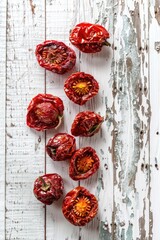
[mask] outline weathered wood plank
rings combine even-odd
[[[27,127],[25,121],[27,107],[32,97],[39,93],[44,92],[44,70],[38,66],[34,53],[35,47],[37,43],[41,42],[44,38],[45,27],[44,2],[36,0],[34,2],[26,0],[23,1],[19,0],[8,0],[7,39],[7,125],[7,141],[6,164],[6,234],[5,239],[27,239],[35,239],[39,240],[44,239],[44,211],[43,204],[37,201],[33,194],[33,183],[36,178],[44,173],[44,133],[35,132]]]
[[[114,129],[113,133],[114,145],[114,161],[115,165],[114,178],[114,222],[115,232],[113,236],[114,239],[125,239],[129,240],[134,239],[149,239],[149,153],[149,126],[150,114],[149,93],[148,68],[148,1],[119,1],[115,0],[115,5],[114,14],[115,18],[114,23],[114,45],[116,48],[114,55],[114,62],[112,70],[114,73],[113,92],[114,98]]]
[[[93,99],[80,108],[80,111],[89,110],[95,111],[105,118],[101,131],[90,138],[80,138],[80,147],[90,146],[94,148],[99,156],[100,160],[100,168],[98,172],[88,179],[80,181],[80,185],[84,186],[92,193],[96,195],[99,203],[99,210],[98,214],[94,220],[80,230],[80,235],[81,239],[89,239],[98,240],[96,239],[107,240],[112,239],[112,224],[113,202],[113,173],[112,150],[112,143],[113,117],[111,108],[113,103],[112,88],[112,74],[111,69],[113,53],[112,48],[103,47],[102,52],[95,54],[90,54],[80,53],[80,70],[93,75],[99,83],[100,89],[98,95]],[[109,1],[85,1],[80,1],[80,22],[88,22],[101,24],[109,30],[111,37],[109,41],[112,45],[113,41],[113,1],[107,0]]]
[[[66,1],[62,0],[58,1],[48,0],[46,3],[46,39],[51,39],[58,40],[63,42],[67,45],[70,45],[69,40],[69,32],[79,17],[79,13],[78,8],[79,8],[79,4],[77,0]],[[65,79],[72,73],[78,71],[79,65],[78,50],[77,53],[77,63],[74,69],[68,73],[62,75],[54,74],[48,71],[46,73],[46,92],[60,97],[63,101],[65,106],[64,117],[62,125],[56,130],[48,131],[47,134],[47,140],[54,135],[59,132],[65,132],[70,133],[71,124],[76,114],[79,110],[79,107],[72,103],[67,97],[64,92],[63,87]],[[72,225],[64,218],[61,208],[62,205],[63,197],[61,200],[51,206],[47,206],[46,211],[46,239],[55,240],[59,239],[64,240],[72,240],[79,239],[79,228]],[[64,185],[65,189],[64,193],[64,197],[66,193],[79,184],[71,180],[68,173],[69,162],[53,162],[51,158],[46,155],[46,172],[56,172],[61,175],[64,180]],[[79,142],[77,137],[77,149],[78,147],[78,142]]]
[[[0,68],[0,87],[1,85],[0,92],[0,107],[1,105],[0,112],[0,161],[0,194],[1,198],[0,205],[0,232],[1,234],[0,239],[5,239],[5,120],[6,114],[5,110],[6,96],[6,47],[5,49],[6,41],[6,2],[5,0],[1,2],[0,15],[0,26],[1,32],[0,37],[0,41],[3,48],[1,48]]]
[[[150,239],[157,240],[160,236],[160,230],[159,226],[160,218],[160,190],[158,186],[160,179],[160,121],[160,106],[159,108],[160,96],[159,94],[160,90],[160,80],[159,82],[160,69],[159,65],[160,61],[160,0],[150,0],[149,19],[149,48],[149,52],[150,84],[150,93],[151,109],[152,115],[151,119],[150,136],[150,168],[151,172],[150,193],[151,204],[150,205]]]

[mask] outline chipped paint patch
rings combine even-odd
[[[160,25],[160,1],[159,0],[155,0],[155,4],[154,8],[155,12],[155,17],[159,25]]]
[[[130,2],[126,2],[125,7],[119,4],[115,10],[115,41],[114,43],[117,47],[114,57],[113,69],[114,75],[113,90],[114,102],[113,106],[114,110],[114,129],[113,133],[114,163],[115,167],[114,170],[114,199],[115,219],[116,227],[114,233],[114,239],[121,239],[128,240],[141,238],[142,232],[138,228],[139,224],[141,228],[145,227],[147,234],[148,232],[147,223],[148,225],[147,207],[148,202],[147,194],[149,182],[148,167],[144,169],[144,174],[140,169],[139,163],[145,161],[144,166],[148,165],[148,136],[150,116],[151,116],[149,99],[148,98],[148,69],[146,68],[148,60],[148,49],[145,44],[147,37],[147,32],[143,33],[142,29],[145,31],[144,27],[147,23],[142,14],[142,10],[145,5],[141,4],[134,0],[133,4]],[[137,219],[142,218],[145,222],[137,223]],[[139,181],[140,175],[143,180],[142,187],[139,182]],[[125,222],[124,226],[119,227],[121,222]],[[146,192],[143,192],[143,185],[144,183]],[[146,204],[144,207],[144,198],[146,200]],[[122,7],[123,9],[123,14],[121,17]],[[122,91],[118,91],[121,87]],[[133,230],[133,224],[135,227]]]
[[[160,50],[160,42],[155,42],[155,49],[159,54]]]
[[[136,30],[136,35],[138,47],[138,52],[140,53],[142,49],[141,42],[141,23],[140,14],[139,3],[135,1],[134,4],[134,10],[129,12],[131,13],[130,14],[132,19],[133,25]]]
[[[105,222],[101,221],[100,224],[99,230],[99,234],[100,240],[107,240],[112,239],[112,235],[108,230],[108,224]]]
[[[132,240],[133,238],[133,224],[129,224],[126,234],[126,240]]]
[[[33,15],[35,15],[35,10],[36,6],[37,5],[33,4],[33,0],[28,0],[30,1],[30,5],[31,9]]]

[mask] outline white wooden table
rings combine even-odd
[[[0,40],[1,44],[0,71],[0,179],[0,239],[5,240],[14,239],[39,240],[43,239],[52,240],[139,240],[160,240],[160,172],[159,168],[160,160],[160,26],[160,0],[42,0],[1,0],[0,13]],[[71,123],[78,112],[85,110],[94,110],[107,118],[103,124],[100,132],[91,138],[77,138],[77,148],[89,145],[96,149],[101,161],[101,167],[97,174],[79,183],[97,196],[99,203],[99,212],[96,218],[83,228],[75,227],[65,220],[61,211],[62,200],[47,207],[37,201],[32,192],[34,180],[41,174],[56,172],[63,176],[65,184],[65,194],[79,184],[68,177],[68,162],[54,162],[45,154],[45,145],[47,140],[57,132],[70,132]],[[28,128],[25,123],[26,109],[31,99],[36,95],[45,92],[50,93],[63,99],[65,106],[64,122],[58,130],[52,130],[45,133],[37,132]],[[46,39],[53,39],[62,41],[69,45],[76,51],[77,57],[76,67],[69,73],[61,76],[46,71],[38,65],[34,53],[36,45]],[[68,38],[70,29],[78,23],[84,21],[101,24],[109,30],[111,37],[109,41],[113,47],[105,48],[99,54],[87,54],[81,53],[71,45]],[[100,90],[98,95],[84,106],[80,107],[72,103],[65,95],[63,89],[64,80],[71,74],[71,72],[82,71],[92,74],[100,83]]]

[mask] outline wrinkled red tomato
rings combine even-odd
[[[59,133],[54,136],[55,137],[50,138],[46,146],[46,150],[49,156],[55,161],[69,160],[72,156],[76,149],[76,141],[74,137],[66,133]]]
[[[95,53],[101,51],[102,46],[106,45],[109,46],[111,45],[107,42],[107,38],[111,37],[110,36],[108,32],[103,26],[97,24],[93,24],[84,22],[83,23],[77,24],[73,30],[71,31],[69,39],[70,39],[71,43],[81,51],[87,53]]]
[[[94,112],[90,111],[85,111],[77,114],[73,122],[71,127],[71,131],[72,135],[77,136],[81,136],[90,137],[94,135],[94,134],[98,132],[104,119],[98,114]]]
[[[74,51],[75,50],[73,50],[67,46],[62,42],[57,41],[53,40],[48,40],[43,43],[38,45],[37,45],[35,53],[40,66],[45,68],[46,69],[55,73],[62,74],[66,73],[67,72],[73,68],[76,62],[76,55]]]
[[[29,105],[27,109],[27,116],[26,120],[27,124],[30,128],[34,128],[35,130],[40,131],[44,130],[58,127],[60,125],[63,114],[64,106],[62,100],[59,98],[50,94],[39,94],[33,98]]]
[[[52,203],[60,198],[63,193],[64,186],[63,185],[63,181],[61,176],[55,173],[51,174],[47,174],[37,178],[34,183],[34,187],[33,191],[36,198],[43,203],[47,205],[53,204]]]
[[[99,85],[92,75],[84,73],[85,72],[79,72],[72,74],[65,82],[64,86],[64,90],[69,99],[71,100],[75,103],[81,105],[85,104],[85,103],[97,94],[99,89]]]
[[[62,211],[65,217],[68,221],[74,225],[79,226],[84,226],[94,218],[98,211],[98,202],[95,196],[88,191],[88,190],[83,187],[76,187],[67,194],[63,202],[62,209]]]
[[[92,175],[98,170],[100,163],[100,161],[94,149],[90,147],[86,147],[84,148],[78,149],[73,155],[70,162],[69,173],[70,177],[74,180],[80,180],[85,179]]]

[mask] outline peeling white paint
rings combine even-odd
[[[142,1],[140,5],[138,1],[125,1],[122,7],[120,1],[115,10],[116,11],[114,37],[115,41],[114,44],[118,46],[114,56],[114,60],[115,64],[113,70],[115,73],[115,87],[122,86],[124,95],[117,92],[115,96],[114,106],[116,113],[114,116],[115,123],[118,133],[115,137],[114,154],[115,152],[115,160],[118,166],[115,173],[114,199],[115,205],[115,218],[116,226],[114,235],[114,239],[148,239],[149,231],[149,218],[148,214],[149,210],[149,201],[148,197],[149,187],[149,170],[145,168],[145,172],[141,170],[141,164],[149,164],[149,143],[148,141],[150,112],[149,99],[149,95],[144,93],[144,86],[149,87],[148,78],[148,68],[145,68],[145,63],[148,62],[148,56],[146,51],[139,52],[140,46],[143,49],[148,40],[147,23],[148,25],[148,15],[146,14],[148,10],[147,3]],[[146,31],[141,31],[145,23],[146,27]],[[137,88],[140,83],[141,89]],[[137,15],[137,10],[139,9],[139,15]],[[126,223],[121,226],[122,222]]]

